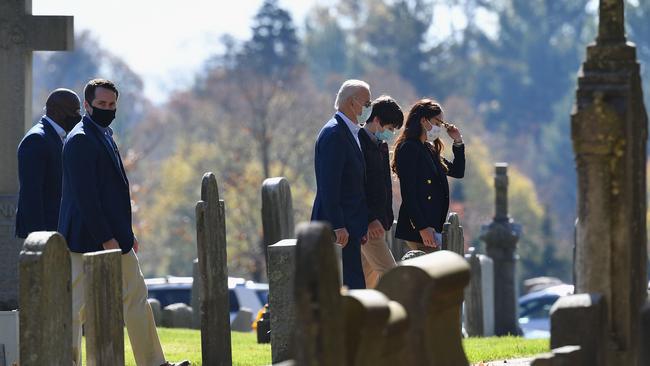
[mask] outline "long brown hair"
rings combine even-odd
[[[392,165],[392,171],[397,174],[397,157],[398,151],[401,145],[408,140],[415,140],[420,141],[420,137],[423,132],[423,128],[420,122],[422,118],[429,119],[438,116],[442,113],[442,108],[439,103],[432,99],[425,98],[418,101],[412,106],[407,116],[404,128],[395,142],[394,147],[394,151]],[[444,143],[438,138],[433,143],[425,142],[425,146],[433,153],[438,155],[446,173],[448,169],[442,157],[442,153],[444,150]]]

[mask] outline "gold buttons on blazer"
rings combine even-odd
[[[433,197],[429,196],[428,195],[427,200],[431,200],[431,198]]]
[[[427,184],[431,184],[432,183],[431,179],[427,179]]]

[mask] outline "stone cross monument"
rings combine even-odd
[[[517,319],[516,264],[517,260],[516,253],[516,246],[521,230],[520,226],[514,223],[508,212],[508,188],[507,163],[496,163],[495,168],[495,200],[496,212],[492,223],[483,226],[480,238],[485,242],[488,256],[494,261],[494,284],[495,334],[499,336],[510,334],[517,335],[521,333]]]
[[[14,239],[14,226],[18,187],[16,150],[18,145],[31,121],[32,51],[39,50],[70,50],[73,46],[73,16],[32,16],[32,0],[1,0],[0,5],[0,81],[0,151],[0,310],[17,308],[18,294],[18,259],[22,241]]]
[[[636,59],[636,47],[626,41],[624,22],[624,0],[600,0],[598,35],[594,44],[588,45],[586,59],[578,75],[578,86],[571,122],[573,145],[577,170],[578,196],[576,239],[575,281],[577,293],[598,293],[603,295],[607,310],[608,328],[607,365],[636,365],[638,359],[640,310],[646,299],[647,276],[646,221],[646,162],[647,116],[643,101],[639,64]]]

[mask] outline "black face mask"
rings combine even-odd
[[[104,128],[107,128],[111,124],[115,117],[116,110],[111,110],[101,109],[96,107],[92,107],[93,110],[90,116],[93,121]]]
[[[63,128],[66,132],[70,132],[74,127],[81,119],[81,118],[80,114],[75,113],[74,115],[69,115],[64,118],[62,122],[63,124]]]

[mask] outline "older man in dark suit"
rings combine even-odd
[[[343,246],[343,283],[352,289],[365,288],[364,274],[362,269],[360,245],[367,240],[368,220],[368,211],[365,194],[365,164],[358,135],[361,122],[367,120],[371,111],[371,96],[368,84],[359,80],[347,80],[342,84],[337,95],[334,106],[337,112],[324,126],[319,133],[315,147],[315,167],[317,191],[312,213],[312,220],[327,221],[333,227],[337,243]]]
[[[80,100],[76,93],[68,89],[61,88],[51,92],[46,101],[46,112],[38,123],[29,130],[19,145],[17,153],[18,163],[18,173],[20,186],[16,216],[16,228],[15,235],[20,238],[25,238],[33,231],[53,231],[57,230],[61,196],[62,176],[61,158],[63,143],[67,133],[80,121]]]

